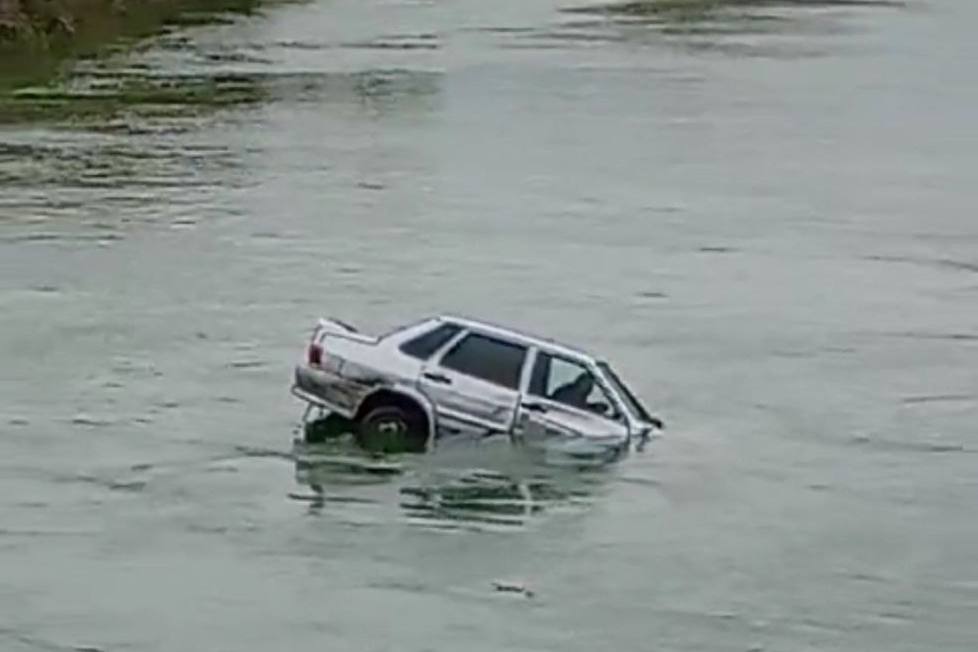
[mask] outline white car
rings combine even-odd
[[[607,363],[576,349],[494,325],[453,316],[440,316],[402,327],[382,337],[365,336],[337,319],[320,319],[307,346],[304,359],[296,366],[293,394],[309,404],[305,414],[307,441],[313,441],[329,432],[352,431],[360,445],[369,450],[389,452],[425,452],[447,438],[462,436],[481,438],[503,435],[524,446],[556,447],[569,454],[614,459],[629,449],[630,442],[646,442],[654,431],[663,427],[644,407]]]

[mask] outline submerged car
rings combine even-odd
[[[481,439],[500,435],[527,446],[559,450],[570,455],[615,458],[628,450],[631,442],[644,443],[663,423],[652,416],[606,362],[573,348],[488,323],[451,316],[439,316],[402,327],[382,337],[367,336],[337,319],[320,319],[306,348],[304,359],[296,366],[292,393],[308,404],[304,418],[308,442],[323,438],[330,432],[351,431],[359,444],[369,450],[387,452],[426,452],[449,438],[466,437]]]

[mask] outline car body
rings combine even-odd
[[[337,417],[359,429],[374,427],[385,433],[409,429],[418,431],[412,450],[429,450],[450,437],[484,438],[502,435],[527,446],[561,451],[570,455],[615,457],[628,450],[630,442],[643,442],[663,424],[649,413],[608,364],[580,350],[489,323],[450,315],[428,318],[379,337],[370,337],[335,319],[321,319],[314,330],[303,359],[296,367],[292,393],[313,408]],[[399,414],[401,424],[383,418]]]

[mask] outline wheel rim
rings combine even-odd
[[[370,448],[392,452],[400,451],[405,445],[408,428],[407,424],[403,419],[396,417],[384,417],[369,424],[366,438]]]
[[[399,436],[405,434],[407,430],[407,425],[402,419],[396,418],[385,418],[376,422],[373,427],[374,433],[386,436]]]

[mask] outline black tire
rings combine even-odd
[[[305,423],[303,427],[304,439],[306,443],[315,444],[322,443],[328,440],[338,438],[346,434],[354,431],[354,426],[351,421],[337,414],[329,414],[326,417]]]
[[[394,405],[383,405],[372,409],[356,424],[356,440],[361,447],[370,452],[379,453],[425,453],[428,435],[424,426],[425,420],[422,416]]]

